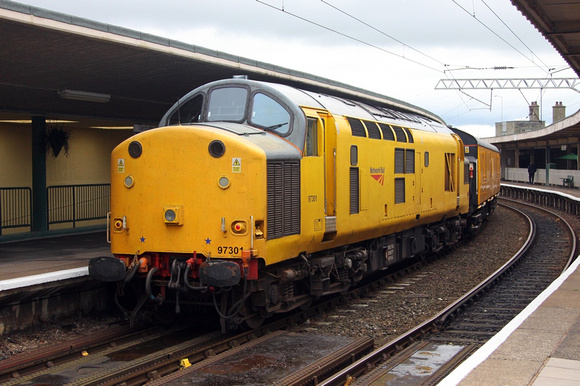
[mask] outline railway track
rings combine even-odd
[[[574,230],[562,217],[546,210],[526,205],[525,211],[530,223],[530,234],[523,247],[501,268],[456,302],[428,321],[379,348],[353,364],[318,384],[322,385],[365,384],[390,381],[412,384],[436,384],[474,351],[499,331],[565,270],[575,256],[576,238]],[[512,207],[525,205],[510,203]]]
[[[38,353],[35,363],[36,368],[15,370],[2,372],[4,362],[0,363],[0,380],[7,384],[36,383],[40,382],[78,384],[127,384],[161,383],[196,372],[196,376],[206,371],[216,377],[215,372],[224,371],[223,360],[230,365],[238,362],[247,378],[252,370],[257,372],[256,377],[265,375],[263,369],[276,363],[262,363],[264,367],[255,364],[266,360],[260,353],[243,360],[240,352],[250,353],[265,346],[279,345],[278,355],[285,350],[291,354],[310,346],[324,355],[325,344],[332,346],[327,355],[296,366],[287,377],[274,375],[270,383],[289,384],[332,384],[343,384],[354,378],[361,384],[370,383],[369,379],[380,379],[393,376],[393,372],[406,372],[405,367],[417,362],[417,355],[442,358],[438,363],[428,363],[423,367],[440,369],[429,376],[441,376],[463,358],[467,356],[504,323],[502,316],[509,317],[495,308],[483,307],[486,311],[478,313],[485,317],[489,315],[492,308],[499,320],[491,321],[487,318],[477,321],[471,316],[459,316],[471,303],[473,310],[483,296],[474,288],[457,303],[448,307],[429,322],[424,323],[403,336],[373,351],[373,339],[340,339],[335,342],[314,342],[311,336],[309,341],[300,343],[304,337],[291,331],[275,332],[299,324],[317,312],[327,312],[344,302],[343,298],[329,299],[302,313],[275,321],[257,330],[233,336],[218,337],[216,333],[208,335],[198,334],[185,341],[183,331],[176,333],[180,340],[177,344],[156,344],[154,339],[131,343],[131,337],[122,344],[118,337],[112,337],[109,342],[98,342],[94,346],[77,344],[78,350],[67,353],[68,359],[57,359],[52,352],[52,359],[42,358]],[[501,276],[515,270],[516,260],[507,263],[503,268],[507,273],[498,272],[488,278],[487,282],[497,283]],[[383,278],[365,288],[359,288],[353,297],[395,280],[392,276]],[[416,271],[416,266],[394,274],[395,278]],[[296,355],[289,355],[279,362],[289,365]],[[300,345],[295,347],[273,342],[292,342]],[[553,219],[547,221],[547,227],[555,228]],[[124,358],[123,363],[112,363],[113,359]],[[168,334],[161,341],[172,341]],[[530,255],[522,247],[521,254]],[[551,245],[541,241],[535,244]],[[556,238],[551,237],[552,246]],[[467,338],[466,331],[472,331]],[[528,244],[533,244],[531,236]],[[455,324],[464,321],[463,325]]]

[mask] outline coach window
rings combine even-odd
[[[256,93],[253,98],[251,113],[249,121],[252,124],[266,131],[272,131],[281,136],[286,136],[290,134],[291,128],[291,116],[285,107],[272,98],[262,93]]]
[[[248,93],[247,89],[239,87],[226,87],[212,90],[209,99],[209,104],[207,116],[207,120],[211,122],[221,121],[238,122],[243,122],[245,115],[245,110],[247,103],[247,97]]]

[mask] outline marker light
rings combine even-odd
[[[224,189],[228,188],[230,184],[230,181],[228,177],[224,176],[223,176],[219,178],[218,183],[221,188]]]
[[[234,234],[241,235],[245,234],[247,230],[247,225],[245,221],[234,221],[231,226],[231,229]]]
[[[125,176],[124,183],[127,188],[131,188],[132,187],[134,183],[134,179],[132,175]]]

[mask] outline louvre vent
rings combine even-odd
[[[393,132],[390,126],[382,123],[379,123],[380,128],[381,127],[383,134],[383,139],[385,140],[389,140],[393,141],[395,140]]]
[[[369,138],[376,139],[381,139],[381,135],[377,123],[370,121],[364,121],[364,123],[366,127],[368,132]]]
[[[415,173],[415,151],[411,149],[407,149],[405,155],[406,160],[405,163],[405,173],[406,173],[410,174]]]
[[[409,144],[410,143],[414,143],[414,139],[412,134],[410,130],[405,128],[404,129],[407,134]]]
[[[276,161],[274,162],[269,162],[267,168],[267,189],[268,203],[267,212],[268,218],[267,235],[268,239],[273,239],[300,233],[300,169],[298,161]]]
[[[359,169],[356,167],[351,167],[350,170],[350,214],[354,214],[359,213],[359,197],[360,193],[359,184]]]
[[[394,161],[395,173],[404,173],[405,171],[405,166],[404,168],[405,162],[405,149],[396,148],[395,151],[395,159]]]
[[[364,127],[361,121],[358,119],[347,117],[347,119],[351,127],[352,135],[355,136],[362,137],[366,137],[366,132]]]
[[[395,181],[395,204],[402,203],[406,202],[405,201],[405,179],[403,178],[396,178]]]
[[[392,126],[395,132],[396,136],[398,142],[407,142],[407,141],[403,128],[396,126]]]

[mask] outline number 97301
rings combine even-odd
[[[243,248],[242,247],[224,246],[218,246],[217,249],[217,253],[221,255],[238,255],[242,252]]]

